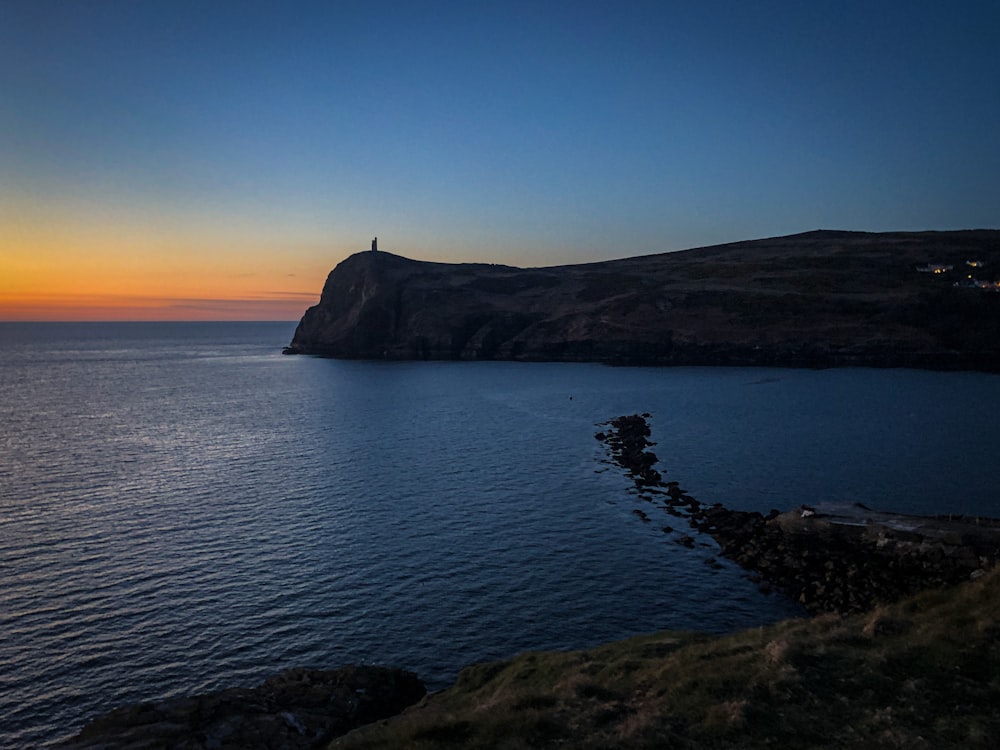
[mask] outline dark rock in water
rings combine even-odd
[[[718,541],[723,554],[749,570],[759,571],[769,583],[779,588],[813,613],[833,611],[843,614],[869,610],[878,603],[890,602],[925,589],[956,584],[971,579],[979,568],[994,566],[1000,558],[1000,529],[965,522],[871,511],[863,506],[818,506],[799,508],[772,517],[714,506],[692,520],[695,526]]]
[[[134,705],[117,709],[88,723],[79,734],[62,747],[84,750],[138,750],[142,748],[226,748],[251,750],[269,748],[297,749],[317,747],[359,726],[393,716],[423,698],[427,690],[412,672],[373,666],[352,666],[332,671],[293,669],[271,678],[257,687],[248,689],[235,688],[208,694]]]
[[[651,431],[645,419],[638,415],[617,417],[608,424],[614,429],[606,437],[604,432],[600,432],[594,437],[610,445],[615,462],[630,471],[640,491],[646,488],[659,487],[662,483],[662,476],[653,466],[659,461],[655,454],[644,449],[653,444],[646,440]]]
[[[286,351],[343,358],[586,361],[625,365],[897,366],[1000,371],[1000,294],[955,287],[947,275],[920,274],[915,269],[931,258],[960,265],[971,255],[985,260],[988,268],[1000,267],[1000,231],[972,231],[895,233],[817,232],[588,264],[528,269],[491,264],[450,264],[415,261],[386,252],[360,252],[345,259],[328,275],[319,303],[305,312]]]
[[[787,512],[772,510],[767,514],[727,509],[720,502],[706,507],[682,490],[678,482],[653,479],[655,456],[645,450],[651,429],[643,416],[633,415],[613,419],[604,440],[617,464],[629,471],[637,488],[650,496],[659,487],[663,510],[676,517],[686,518],[693,529],[716,540],[720,553],[756,575],[762,591],[781,590],[811,613],[828,612],[850,613],[868,610],[878,604],[892,601],[928,588],[950,585],[980,577],[1000,559],[1000,521],[980,518],[940,517],[933,518],[876,512],[860,504],[845,506],[804,505]],[[685,535],[676,541],[685,547],[695,547],[695,538]]]

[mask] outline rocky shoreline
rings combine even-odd
[[[280,748],[290,750],[319,747],[357,727],[396,715],[425,696],[426,688],[413,672],[376,666],[351,666],[336,670],[292,669],[275,676],[255,688],[234,688],[207,694],[122,707],[90,722],[74,737],[62,746],[68,750],[137,750],[149,748],[206,749]]]
[[[621,416],[602,425],[595,437],[607,445],[615,463],[628,471],[642,499],[684,521],[691,533],[709,535],[718,544],[719,554],[748,570],[763,590],[777,589],[801,603],[809,613],[834,612],[844,614],[866,611],[879,604],[894,601],[922,590],[951,585],[979,577],[1000,559],[1000,520],[956,517],[924,517],[878,512],[859,504],[848,506],[804,506],[785,512],[774,510],[766,514],[728,509],[720,504],[704,505],[684,491],[676,481],[663,481],[649,437],[648,414]],[[685,532],[676,540],[681,544],[694,547],[695,539]],[[636,510],[638,516],[651,520],[645,510]],[[664,526],[665,532],[674,533],[674,527]]]
[[[622,416],[603,424],[595,436],[607,446],[613,463],[629,472],[644,507],[633,510],[643,521],[652,522],[650,511],[657,508],[675,519],[661,527],[679,544],[690,548],[710,546],[745,569],[764,592],[779,591],[800,602],[810,614],[832,612],[847,615],[872,609],[927,589],[940,588],[981,577],[1000,560],[1000,520],[953,517],[922,517],[876,512],[862,506],[804,506],[785,512],[745,512],[699,502],[674,481],[665,481],[652,447],[649,414]],[[186,748],[319,748],[357,728],[395,716],[425,698],[426,688],[415,674],[399,669],[370,666],[350,666],[335,670],[290,669],[253,688],[234,688],[207,694],[125,706],[93,720],[61,747],[76,750],[136,750],[153,747]],[[876,627],[891,627],[890,619],[875,618]]]

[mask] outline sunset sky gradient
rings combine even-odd
[[[1000,223],[1000,4],[992,0],[673,2],[389,2],[381,1],[271,2],[0,0],[0,320],[296,319],[316,300],[329,269],[378,235],[380,248],[419,259],[549,265],[621,257],[823,228],[877,231],[998,227]]]

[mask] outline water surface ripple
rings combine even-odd
[[[779,596],[762,596],[735,566],[711,567],[712,545],[686,550],[660,528],[673,519],[656,515],[645,525],[631,512],[642,505],[620,473],[605,464],[594,424],[622,413],[649,411],[666,478],[679,480],[698,500],[758,509],[825,500],[859,500],[887,509],[995,514],[1000,422],[986,415],[1000,395],[1000,377],[986,375],[864,370],[628,369],[556,364],[339,362],[278,354],[293,332],[290,324],[0,324],[0,746],[35,748],[72,735],[88,718],[126,703],[255,683],[290,666],[334,667],[353,662],[399,665],[417,671],[432,689],[446,686],[463,665],[529,649],[576,648],[663,628],[701,628],[720,633],[800,613]]]

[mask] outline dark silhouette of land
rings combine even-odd
[[[347,358],[589,361],[613,364],[831,366],[896,366],[1000,371],[1000,230],[966,231],[887,233],[823,231],[588,264],[526,269],[490,264],[450,264],[415,261],[385,252],[362,252],[345,259],[328,276],[320,302],[305,313],[286,352]]]

